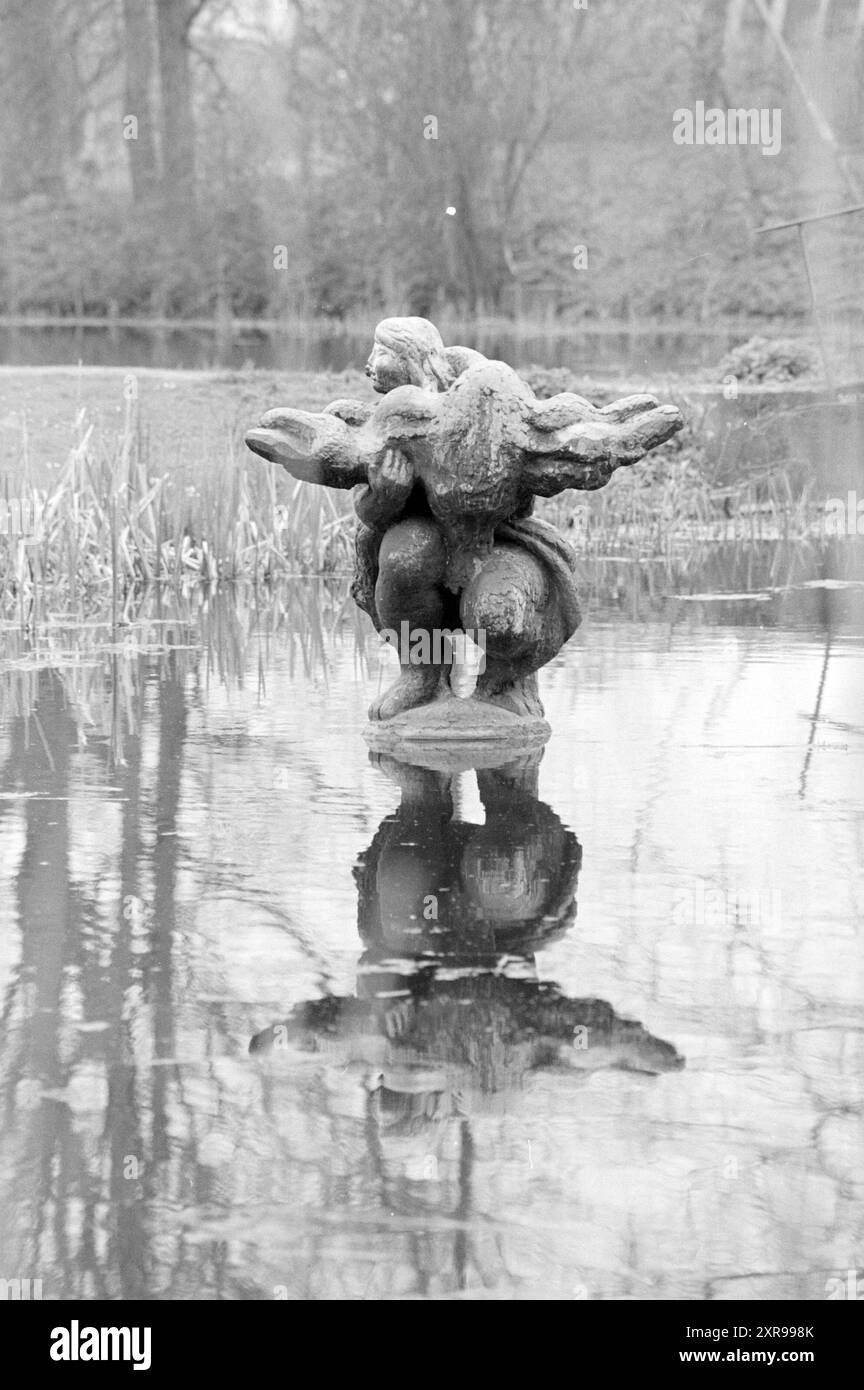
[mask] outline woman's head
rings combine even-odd
[[[452,384],[455,374],[446,356],[443,341],[438,331],[430,321],[417,317],[395,317],[382,320],[376,327],[373,348],[365,368],[375,391],[384,394],[401,385],[413,385],[435,392],[444,391]]]

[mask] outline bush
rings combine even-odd
[[[581,394],[580,383],[572,371],[566,367],[550,368],[536,365],[519,369],[519,374],[539,399],[548,399],[557,394],[564,392]]]
[[[807,341],[788,339],[767,339],[760,336],[754,336],[725,355],[718,368],[719,380],[731,375],[743,383],[782,382],[821,375],[821,362],[817,350]]]

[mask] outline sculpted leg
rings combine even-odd
[[[561,611],[557,596],[550,586],[542,565],[533,557],[516,546],[499,544],[463,592],[461,606],[463,626],[485,632],[486,668],[478,680],[477,697],[521,714],[542,714],[535,673],[556,655],[572,632]]]
[[[381,543],[375,601],[382,629],[389,628],[401,635],[401,625],[407,621],[410,630],[430,633],[445,626],[445,594],[441,584],[445,567],[444,544],[437,526],[426,518],[410,518],[390,528]],[[407,661],[401,664],[401,674],[397,681],[370,706],[369,717],[374,720],[388,719],[401,712],[434,699],[442,676],[441,664],[414,664]]]

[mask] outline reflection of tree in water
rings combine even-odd
[[[232,1175],[202,1151],[217,1115],[231,1115],[221,1080],[205,1057],[203,1072],[175,1060],[192,1032],[215,1057],[230,1051],[229,1024],[220,1005],[190,1019],[189,960],[177,898],[178,873],[188,866],[177,824],[189,708],[211,677],[234,685],[242,680],[253,635],[259,643],[277,632],[297,641],[303,663],[315,667],[339,605],[307,584],[297,606],[282,594],[259,619],[257,603],[177,595],[166,609],[157,589],[139,600],[129,595],[122,627],[113,629],[94,613],[7,634],[0,706],[8,736],[0,808],[12,845],[20,832],[24,842],[18,870],[10,880],[21,937],[20,956],[0,1003],[0,1182],[0,1248],[13,1273],[42,1277],[46,1296],[249,1295],[250,1283],[244,1272],[225,1268],[225,1243],[213,1241],[204,1252],[165,1218],[174,1209],[237,1197]],[[86,830],[90,805],[100,826],[116,806],[121,826],[99,854],[90,843],[84,866],[78,830]],[[218,879],[228,894],[236,887],[229,867],[218,866]]]
[[[87,753],[97,759],[123,810],[117,878],[96,888],[75,878],[70,855],[70,799],[80,790],[72,773],[72,757],[83,736],[62,674],[48,666],[36,672],[28,709],[10,724],[10,754],[4,768],[5,787],[23,794],[24,848],[16,880],[22,956],[3,1003],[2,1036],[4,1067],[0,1088],[7,1136],[3,1146],[9,1238],[2,1242],[7,1261],[43,1277],[47,1295],[137,1298],[147,1294],[151,1270],[147,1201],[161,1187],[172,1152],[170,1114],[180,1082],[168,1067],[139,1066],[140,1058],[174,1056],[173,958],[178,843],[176,825],[186,721],[186,653],[174,652],[123,670],[124,693],[132,703],[111,703],[114,717],[102,736],[89,730]],[[152,789],[142,787],[141,724],[149,719],[158,717],[158,751]],[[75,1021],[97,1021],[93,1032],[76,1029]],[[118,662],[111,666],[116,693]]]
[[[7,787],[20,782],[31,792],[23,809],[25,844],[17,879],[18,906],[23,924],[20,970],[3,1003],[3,1040],[5,1059],[3,1094],[4,1132],[8,1132],[18,1082],[32,1077],[48,1088],[60,1084],[64,1073],[58,1038],[58,1016],[75,912],[65,871],[69,835],[67,789],[72,725],[64,708],[61,685],[54,672],[45,669],[38,676],[38,710],[29,721],[17,719],[11,727],[10,753],[5,770]],[[49,1216],[55,1156],[61,1156],[61,1170],[74,1142],[66,1115],[58,1117],[47,1103],[34,1109],[26,1133],[17,1136],[17,1150],[11,1157],[12,1201],[17,1212],[31,1196],[32,1208],[28,1222],[34,1251],[43,1237]],[[32,1257],[23,1264],[27,1270],[37,1267]],[[4,1239],[0,1244],[8,1251],[12,1243]],[[5,1212],[13,1210],[7,1196]],[[3,813],[8,813],[9,803],[2,803]],[[20,1024],[26,1013],[27,1031]]]
[[[252,1039],[252,1052],[316,1053],[345,1069],[359,1064],[367,1097],[365,1133],[382,1209],[407,1215],[430,1206],[457,1223],[452,1259],[457,1288],[466,1287],[474,1146],[472,1116],[505,1113],[530,1071],[559,1064],[582,1070],[620,1068],[655,1074],[684,1065],[673,1046],[649,1035],[640,1024],[619,1018],[604,1000],[568,998],[556,985],[537,979],[534,950],[564,932],[573,923],[581,850],[577,839],[536,795],[538,756],[476,774],[486,822],[479,826],[457,818],[451,776],[378,758],[402,789],[401,806],[386,818],[355,870],[359,896],[358,923],[365,949],[359,963],[356,995],[310,1000]]]
[[[223,602],[163,620],[158,598],[135,629],[106,630],[86,621],[18,637],[17,662],[4,672],[0,699],[7,735],[0,814],[12,844],[24,840],[17,869],[10,881],[22,946],[0,1005],[0,1184],[0,1248],[5,1259],[0,1276],[41,1277],[46,1297],[260,1297],[260,1284],[227,1260],[225,1242],[188,1240],[186,1223],[171,1214],[236,1201],[245,1177],[210,1148],[214,1128],[239,1125],[216,1061],[232,1049],[223,1006],[197,1011],[189,987],[190,958],[177,896],[178,875],[190,866],[177,827],[189,711],[209,673],[194,646],[197,627],[220,679],[235,683],[243,675],[254,614]],[[87,834],[88,804],[102,826],[116,810],[120,832],[98,847]],[[178,1061],[192,1035],[204,1051],[200,1067]],[[267,616],[264,636],[290,620],[281,604]],[[230,868],[219,866],[219,881],[227,894],[236,888]],[[316,653],[301,642],[301,659],[314,662]]]

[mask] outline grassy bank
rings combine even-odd
[[[213,373],[51,368],[35,370],[4,368],[0,374],[0,568],[5,603],[42,588],[76,599],[82,592],[111,590],[119,600],[136,583],[236,580],[271,581],[290,574],[347,570],[351,566],[352,518],[349,496],[298,483],[252,456],[243,444],[243,432],[267,409],[279,402],[316,410],[339,395],[372,398],[367,381],[355,371],[339,374]],[[681,404],[688,427],[635,469],[621,471],[607,489],[595,494],[567,494],[543,506],[543,512],[577,537],[585,554],[611,553],[654,556],[683,545],[738,537],[806,536],[818,522],[823,499],[780,458],[746,476],[728,477],[705,448],[705,400],[696,387],[666,382],[655,389]],[[578,384],[598,401],[646,385],[641,382]],[[550,383],[525,372],[539,391]]]

